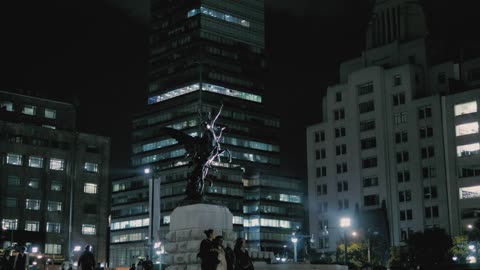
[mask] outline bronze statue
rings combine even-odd
[[[201,136],[191,136],[181,131],[170,128],[164,128],[165,132],[181,144],[183,144],[187,153],[186,157],[189,161],[189,166],[193,166],[193,170],[187,184],[186,191],[186,201],[202,201],[203,199],[205,181],[208,181],[211,187],[213,184],[212,178],[208,176],[209,169],[211,168],[213,162],[216,160],[220,162],[220,156],[224,153],[228,154],[228,162],[231,162],[231,156],[229,151],[221,146],[220,141],[223,131],[226,127],[219,127],[214,125],[219,116],[223,107],[223,104],[214,118],[211,113],[208,113],[208,119],[202,123],[202,129]]]

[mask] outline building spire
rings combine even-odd
[[[372,15],[370,19],[366,34],[366,48],[370,49],[378,47],[397,41],[401,42],[425,37],[427,33],[426,20],[423,10],[418,0],[376,0],[373,8]]]

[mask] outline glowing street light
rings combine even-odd
[[[81,246],[75,246],[74,248],[74,252],[75,251],[77,252],[81,250]]]
[[[295,233],[292,233],[291,241],[294,245],[294,261],[296,264],[297,260],[297,245],[298,239],[295,235]]]
[[[347,217],[345,217],[340,219],[340,228],[341,226],[344,230],[344,265],[347,265],[347,232],[346,234],[347,228],[349,228],[351,225],[351,219]]]

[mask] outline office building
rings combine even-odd
[[[41,254],[46,258],[58,261],[77,259],[84,246],[88,244],[92,246],[97,262],[107,262],[107,235],[110,187],[109,182],[110,138],[78,132],[75,128],[75,110],[74,105],[11,92],[0,91],[0,212],[3,240],[2,247],[7,248],[16,243],[27,246],[29,252]]]

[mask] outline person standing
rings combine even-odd
[[[214,243],[215,248],[218,255],[217,257],[218,261],[218,263],[216,269],[217,270],[227,270],[227,264],[225,250],[223,246],[223,237],[221,236],[216,236]]]
[[[0,269],[3,270],[12,270],[13,268],[12,263],[12,259],[10,255],[10,252],[5,251],[5,253],[0,262]]]
[[[91,251],[91,246],[89,245],[87,245],[84,251],[79,258],[78,262],[78,266],[80,270],[94,270],[95,266],[95,261],[93,253]]]
[[[25,270],[27,269],[29,265],[28,256],[25,252],[25,247],[21,247],[18,254],[17,255],[14,260],[13,265],[13,270]]]
[[[234,270],[235,268],[235,254],[232,248],[231,247],[231,243],[229,242],[226,247],[225,250],[225,255],[227,263],[227,270]]]
[[[235,261],[235,270],[254,270],[253,264],[247,250],[246,249],[246,244],[245,239],[241,238],[238,238],[235,245],[234,250],[236,260]]]
[[[218,262],[218,254],[215,248],[213,240],[214,240],[214,231],[211,229],[209,229],[204,231],[205,234],[207,238],[203,240],[202,241],[200,245],[200,250],[198,254],[197,253],[197,257],[200,257],[201,261],[201,269],[204,270],[216,270],[216,269]]]
[[[153,270],[153,268],[154,266],[152,261],[150,260],[148,255],[147,254],[145,261],[143,263],[143,270]]]

